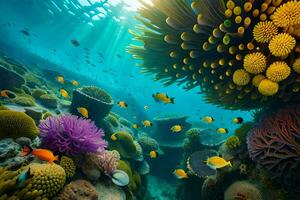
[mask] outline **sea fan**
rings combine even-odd
[[[42,140],[42,146],[51,150],[56,153],[60,153],[70,155],[76,155],[81,153],[94,152],[99,152],[103,151],[106,146],[107,148],[107,142],[102,139],[104,133],[102,129],[98,129],[94,123],[90,120],[83,119],[73,115],[59,115],[61,116],[48,117],[45,121],[41,122],[39,126],[40,132],[40,136]]]

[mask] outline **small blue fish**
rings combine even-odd
[[[30,176],[30,168],[29,168],[24,171],[19,174],[21,175],[19,175],[16,183],[17,187],[18,188],[22,187],[24,183]]]

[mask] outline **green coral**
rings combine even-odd
[[[36,200],[47,199],[52,197],[58,193],[63,187],[66,179],[66,175],[63,168],[56,164],[39,164],[35,163],[16,171],[8,171],[4,169],[0,169],[0,184],[1,188],[0,193],[0,199],[4,199],[19,200],[23,199]],[[26,170],[28,170],[30,176],[21,186],[17,184],[18,175]]]
[[[22,106],[26,106],[30,107],[35,106],[35,100],[33,98],[29,98],[25,96],[18,96],[11,101],[14,103]]]
[[[113,101],[112,97],[104,90],[100,88],[92,86],[89,86],[81,88],[81,92],[82,92],[87,95],[91,97],[96,98],[101,101],[109,104]]]
[[[238,109],[247,110],[280,103],[299,101],[300,86],[298,81],[300,77],[297,61],[299,48],[294,48],[299,39],[299,29],[293,27],[298,27],[300,23],[298,19],[299,5],[298,1],[254,1],[194,0],[190,1],[184,0],[176,0],[172,1],[152,1],[153,5],[145,4],[139,11],[138,19],[142,24],[137,26],[137,31],[130,31],[134,36],[134,40],[140,42],[141,46],[131,45],[128,50],[134,58],[142,61],[139,66],[144,74],[155,75],[154,80],[163,82],[164,86],[174,84],[183,85],[186,90],[201,88],[201,92],[204,96],[205,101],[229,109]],[[274,72],[261,83],[257,83],[257,73],[265,74],[270,71]],[[279,60],[285,67],[285,73],[281,68],[272,66]],[[272,82],[271,80],[282,80],[280,84]],[[278,79],[277,74],[285,76]],[[289,68],[295,64],[293,69]]]
[[[136,146],[135,146],[133,138],[129,133],[125,132],[117,132],[113,134],[117,139],[114,141],[111,140],[109,144],[110,149],[113,150],[117,150],[120,154],[122,159],[123,158],[132,158],[136,156],[137,152]]]
[[[43,94],[45,95],[41,95],[39,99],[39,100],[41,103],[43,105],[48,108],[56,108],[57,106],[57,98],[55,96],[48,94]]]
[[[239,147],[241,143],[239,139],[240,138],[236,136],[232,136],[230,137],[226,140],[225,144],[228,148],[233,149]]]
[[[119,126],[119,124],[118,120],[115,116],[110,113],[109,114],[106,118],[110,123],[112,126],[117,127]]]
[[[27,73],[23,75],[24,78],[26,82],[26,85],[31,88],[36,88],[34,87],[43,85],[42,78],[31,73]]]
[[[40,89],[33,89],[32,91],[32,95],[35,99],[39,99],[42,95],[44,95],[48,93],[44,90]]]
[[[72,158],[66,156],[62,156],[60,162],[60,166],[64,169],[66,174],[66,178],[69,178],[74,176],[75,175],[76,167],[76,166]]]
[[[133,125],[131,122],[126,119],[122,117],[120,117],[119,120],[120,123],[125,126],[131,128]]]
[[[36,137],[38,134],[38,128],[37,128],[33,119],[24,113],[22,112],[13,111],[9,110],[0,110],[0,139],[8,137],[11,138],[27,137],[32,139]]]

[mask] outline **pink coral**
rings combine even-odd
[[[256,126],[250,131],[248,139],[248,148],[250,157],[261,165],[268,169],[268,171],[273,175],[271,176],[287,186],[294,185],[298,181],[300,181],[300,167],[299,163],[300,159],[300,105],[293,105],[278,110],[277,112],[264,116]],[[300,187],[294,189],[300,191]]]
[[[89,163],[91,163],[102,172],[107,175],[111,175],[113,171],[117,169],[118,162],[120,159],[120,154],[116,151],[110,151],[106,150],[102,152],[97,154],[91,153],[87,154],[87,157],[86,157]]]

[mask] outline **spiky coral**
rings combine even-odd
[[[247,54],[244,59],[244,63],[243,65],[246,71],[253,74],[258,74],[264,72],[266,68],[266,56],[264,54],[257,52],[255,53]]]
[[[62,156],[60,162],[60,166],[64,169],[66,174],[66,178],[69,178],[74,176],[75,175],[76,167],[75,163],[72,158],[66,156]]]
[[[271,80],[271,81],[278,82],[285,80],[290,74],[291,72],[291,70],[288,65],[284,62],[277,61],[277,62],[272,63],[268,68],[266,72],[266,74],[267,78]]]
[[[300,187],[296,183],[300,180],[299,171],[300,141],[299,143],[300,121],[300,104],[283,108],[274,113],[270,113],[262,117],[258,124],[251,129],[248,139],[248,148],[250,157],[261,165],[268,169],[274,179],[280,181],[280,184],[286,186],[288,189],[300,191]]]
[[[265,80],[260,81],[258,88],[259,92],[265,96],[271,96],[275,95],[278,91],[279,90],[279,86],[277,82],[274,82],[268,79],[263,79]]]
[[[41,122],[39,126],[41,139],[42,139],[42,145],[56,153],[62,153],[70,155],[77,155],[82,153],[93,152],[99,152],[103,151],[107,144],[102,138],[104,136],[104,132],[96,127],[90,120],[86,120],[73,115],[62,115],[60,116],[52,116]]]
[[[144,61],[140,65],[144,73],[156,75],[155,80],[163,81],[166,86],[174,83],[185,84],[185,90],[200,86],[207,102],[219,105],[229,109],[243,109],[258,108],[267,104],[278,103],[292,99],[299,100],[299,87],[297,81],[300,77],[299,74],[291,73],[279,84],[266,81],[261,84],[261,79],[255,79],[251,74],[259,74],[264,75],[267,66],[279,60],[292,66],[300,48],[295,47],[300,34],[300,21],[297,16],[300,11],[299,2],[293,1],[253,1],[193,0],[190,6],[187,0],[160,1],[154,0],[153,6],[145,4],[137,18],[144,25],[137,27],[141,33],[131,31],[137,41],[143,42],[143,46],[130,46],[129,51],[136,58]],[[264,55],[266,60],[249,59],[246,55],[258,55]],[[271,87],[272,91],[267,93],[264,89]],[[240,69],[246,69],[250,74],[246,74]],[[257,60],[263,63],[263,65],[257,64]]]
[[[293,64],[292,66],[294,71],[298,73],[300,73],[300,58],[297,58]]]
[[[253,86],[258,87],[262,80],[266,79],[267,78],[263,75],[261,74],[257,74],[259,75],[254,76],[252,80],[252,85],[255,85]]]

